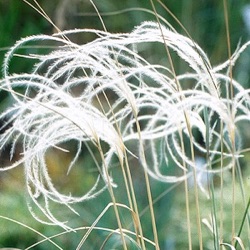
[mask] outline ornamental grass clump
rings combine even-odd
[[[200,248],[204,244],[202,240],[202,221],[199,200],[199,188],[212,200],[211,213],[211,220],[207,219],[205,224],[212,228],[215,250],[223,243],[219,230],[219,223],[213,190],[213,176],[222,176],[225,170],[235,172],[240,158],[244,155],[241,146],[241,135],[237,125],[250,119],[250,101],[249,90],[244,88],[232,78],[230,73],[239,56],[249,46],[249,42],[238,48],[229,60],[219,66],[213,67],[205,53],[190,37],[179,34],[171,27],[155,22],[144,22],[131,32],[117,34],[91,29],[77,29],[57,33],[51,36],[45,35],[32,36],[18,41],[6,55],[3,66],[4,77],[0,82],[0,90],[9,92],[13,104],[0,114],[0,119],[5,121],[1,128],[0,147],[2,151],[11,143],[10,158],[13,157],[16,148],[21,142],[22,152],[19,159],[9,166],[1,167],[1,172],[23,165],[27,190],[30,198],[28,206],[33,216],[40,221],[49,225],[58,225],[67,230],[77,230],[57,218],[56,213],[51,211],[51,203],[58,203],[77,213],[72,204],[96,198],[107,189],[111,198],[111,203],[100,216],[101,218],[112,205],[118,229],[114,228],[111,234],[121,234],[121,245],[127,250],[129,240],[139,249],[159,249],[156,222],[150,184],[150,180],[171,183],[184,183],[186,197],[188,246],[192,246],[191,223],[189,216],[189,189],[187,180],[193,178],[197,229]],[[52,147],[66,152],[62,145],[75,140],[78,146],[68,167],[68,173],[74,168],[83,148],[87,148],[94,159],[99,173],[94,186],[81,196],[61,192],[53,184],[46,161],[46,154]],[[146,239],[137,203],[138,197],[134,190],[134,182],[131,172],[131,159],[135,159],[138,164],[137,168],[142,167],[144,171],[152,228],[152,238]],[[187,64],[188,72],[178,74],[171,63],[171,54],[161,55],[167,59],[157,65],[144,58],[142,48],[153,46],[165,46],[167,52],[174,53]],[[110,173],[113,161],[118,161],[121,169],[128,199],[123,205],[117,201],[114,190],[119,185]],[[34,62],[32,73],[13,73],[9,71],[14,57],[20,57]],[[42,53],[42,49],[28,55],[20,54],[21,48],[34,43],[56,43],[55,49],[47,53]],[[130,211],[134,229],[124,227],[121,218],[121,208]],[[71,36],[90,34],[96,38],[86,44],[77,44],[71,41]],[[99,221],[99,216],[78,245],[79,249]],[[197,165],[196,160],[197,156],[203,156],[206,160],[202,167]],[[204,184],[197,176],[198,171],[209,177]],[[175,174],[169,173],[167,166],[171,163],[175,168]],[[245,207],[248,198],[243,187],[242,192]],[[93,148],[98,152],[98,160],[94,157]],[[37,214],[37,207],[41,213]]]

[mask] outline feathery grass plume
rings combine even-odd
[[[249,120],[249,91],[245,90],[234,79],[232,82],[235,89],[235,100],[230,100],[227,96],[230,79],[227,73],[229,62],[213,68],[210,63],[208,57],[194,41],[163,26],[159,30],[159,24],[152,22],[144,22],[130,33],[124,34],[117,34],[91,29],[79,29],[62,32],[51,36],[42,35],[25,38],[15,44],[6,56],[3,67],[4,78],[1,82],[1,89],[10,93],[14,101],[13,105],[0,115],[6,122],[1,129],[6,129],[0,136],[1,151],[8,143],[12,143],[11,156],[18,142],[22,141],[23,149],[22,158],[11,166],[0,169],[3,171],[23,164],[28,192],[33,201],[52,223],[67,227],[51,214],[49,202],[53,201],[70,207],[71,203],[80,202],[96,197],[104,188],[98,189],[99,177],[91,190],[81,197],[62,194],[55,188],[49,175],[45,159],[46,153],[50,147],[60,148],[61,143],[73,140],[78,141],[78,149],[69,167],[69,172],[81,153],[81,144],[92,144],[98,148],[101,140],[110,146],[104,158],[99,164],[102,168],[100,174],[107,185],[108,181],[115,185],[108,173],[112,158],[116,155],[122,161],[126,149],[130,153],[135,150],[127,146],[131,142],[136,144],[139,139],[138,132],[135,128],[136,118],[142,124],[140,140],[147,146],[147,161],[142,161],[143,166],[151,176],[158,180],[166,182],[178,182],[188,177],[187,169],[183,167],[183,161],[192,168],[196,167],[187,152],[183,152],[178,136],[179,131],[183,132],[185,139],[189,139],[188,127],[185,114],[189,116],[190,127],[201,135],[203,142],[199,142],[193,138],[194,149],[205,154],[210,147],[210,161],[215,167],[220,156],[225,158],[225,169],[230,169],[232,160],[230,135],[236,128],[237,123],[243,120]],[[172,70],[163,65],[151,64],[138,52],[143,43],[165,44],[189,65],[190,73],[181,74],[174,77]],[[23,55],[14,53],[25,44],[39,41],[53,41],[60,45],[53,51],[47,54],[37,54]],[[35,62],[31,73],[15,74],[8,73],[10,65],[14,56],[22,57]],[[171,175],[159,167],[162,160],[168,162],[170,158],[175,162],[176,166],[184,170],[184,174]],[[97,39],[82,45],[76,44],[70,41],[69,37],[81,33],[93,33]],[[206,141],[206,126],[203,115],[205,108],[208,116],[209,126],[209,140]],[[218,120],[225,124],[222,137],[218,128]],[[161,141],[163,150],[160,154],[155,146]],[[220,170],[210,170],[206,164],[202,171],[220,172]],[[143,153],[139,151],[131,153],[140,159]],[[237,59],[241,49],[233,55],[232,62]],[[186,79],[192,82],[192,89],[185,85]],[[220,153],[221,139],[226,152]],[[183,89],[176,89],[176,78]],[[233,107],[235,118],[233,118],[228,107]],[[102,97],[107,94],[113,94],[109,100]],[[40,204],[39,197],[43,197],[44,204]],[[227,93],[223,95],[221,88]],[[19,87],[24,91],[18,92]]]

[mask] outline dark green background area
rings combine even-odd
[[[194,40],[199,44],[213,61],[219,63],[227,58],[227,50],[225,24],[223,9],[223,1],[213,0],[203,1],[187,0],[189,1],[179,0],[170,0],[168,1],[163,1],[185,27]],[[13,45],[16,41],[26,36],[43,33],[48,34],[52,34],[56,30],[41,15],[21,0],[0,0],[0,60],[2,61],[4,55],[8,47]],[[61,29],[88,28],[102,29],[102,25],[97,16],[93,7],[87,0],[82,1],[74,0],[41,0],[39,2],[53,22]],[[155,20],[155,17],[151,14],[138,10],[138,8],[144,8],[152,10],[150,1],[128,0],[121,1],[111,0],[105,0],[101,1],[96,1],[96,6],[103,15],[103,19],[108,31],[115,32],[127,32],[132,30],[134,26],[146,20]],[[248,1],[233,0],[228,1],[229,23],[232,47],[233,51],[241,38],[242,43],[247,40],[249,35],[243,22],[242,15],[242,9]],[[155,1],[155,5],[158,12],[165,18],[181,33],[185,34],[184,32],[172,17]],[[25,70],[24,65],[16,65],[16,67]],[[124,11],[118,15],[118,11]]]

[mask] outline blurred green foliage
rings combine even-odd
[[[228,57],[227,50],[225,23],[223,9],[223,1],[209,0],[211,1],[178,1],[170,0],[167,4],[168,9],[176,16],[185,27],[191,36],[207,53],[211,58],[212,62],[218,63],[224,60]],[[32,8],[21,0],[0,0],[0,32],[1,36],[0,43],[0,61],[2,62],[4,55],[9,47],[13,45],[17,40],[27,36],[42,33],[52,34],[56,29],[43,17]],[[52,2],[48,0],[42,0],[38,2],[55,24],[61,29],[88,28],[103,29],[102,24],[97,16],[93,7],[88,0],[82,1],[75,0],[71,1],[67,0],[56,0]],[[155,20],[155,16],[142,10],[147,9],[152,11],[150,1],[128,0],[123,1],[107,0],[105,1],[97,1],[96,5],[102,15],[106,27],[108,31],[117,32],[124,32],[131,31],[135,25],[137,25],[146,20]],[[232,50],[234,50],[241,38],[242,43],[248,39],[247,31],[242,18],[242,10],[244,6],[249,1],[245,0],[237,1],[228,1],[229,21],[231,44]],[[179,32],[185,34],[183,30],[171,16],[161,5],[155,3],[156,8],[158,13],[168,20]],[[27,70],[28,66],[20,63],[16,67],[16,71],[18,72]],[[78,40],[82,43],[85,41]]]
[[[10,0],[6,1],[4,0],[0,0],[0,58],[1,64],[5,54],[10,46],[13,46],[15,42],[23,37],[41,33],[47,33],[45,32],[51,33],[51,28],[47,21],[38,13],[22,1],[18,0]],[[28,69],[30,65],[19,63],[16,67],[17,72],[24,71]]]

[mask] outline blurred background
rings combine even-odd
[[[22,166],[7,172],[0,172],[0,217],[0,247],[15,247],[23,249],[41,240],[41,236],[27,227],[32,228],[47,236],[51,236],[60,233],[63,229],[43,225],[33,219],[28,210],[26,200],[25,181]],[[228,59],[228,54],[225,24],[222,0],[170,0],[163,1],[185,27],[194,40],[204,49],[214,66]],[[33,8],[21,0],[0,0],[0,61],[2,65],[5,54],[10,46],[23,37],[39,34],[51,34],[56,32],[55,28]],[[156,203],[156,220],[160,222],[158,226],[161,249],[186,249],[187,240],[182,227],[178,220],[185,208],[184,196],[178,196],[178,186],[167,192],[173,186],[163,183],[152,182],[153,198],[161,197]],[[128,32],[145,20],[155,20],[155,16],[145,10],[152,10],[149,0],[125,0],[121,1],[113,0],[94,1],[102,16],[107,30],[111,32]],[[97,174],[91,166],[91,158],[83,152],[78,164],[67,177],[67,164],[71,159],[69,154],[52,150],[48,153],[47,160],[51,175],[59,189],[66,192],[71,191],[79,195],[91,187]],[[60,30],[79,28],[85,28],[104,29],[93,7],[88,0],[41,0],[38,2]],[[230,36],[232,52],[236,49],[238,42],[242,44],[250,38],[250,5],[248,0],[230,0],[228,4]],[[60,218],[66,218],[74,228],[90,225],[110,201],[108,193],[104,193],[96,199],[87,203],[74,206],[80,215],[79,217],[66,210],[61,211],[60,206],[56,206],[52,209],[58,214]],[[233,76],[245,87],[250,87],[250,50],[240,58]],[[85,231],[83,229],[76,233],[69,233],[55,238],[56,242],[65,249],[75,249]],[[139,206],[141,210],[147,206],[147,202],[140,170],[135,169],[133,173],[140,198]],[[100,245],[99,239],[105,238],[109,233],[103,231],[94,231],[90,236],[83,249],[99,249]],[[156,4],[157,12],[170,22],[176,30],[185,35],[184,31],[162,6]],[[28,60],[24,63],[20,62],[12,66],[12,72],[28,72],[32,66]],[[106,213],[98,226],[116,225],[111,212]],[[0,91],[0,110],[2,111],[9,104],[8,94]],[[147,56],[153,60],[167,60],[163,57],[159,59],[156,48],[146,52]],[[45,242],[31,249],[54,249],[52,244]],[[8,148],[6,154],[2,153],[0,160],[1,167],[8,164]],[[244,127],[245,146],[249,147],[250,131]],[[124,188],[122,182],[116,191],[122,202]],[[114,167],[112,174],[119,184],[119,169]],[[74,40],[80,44],[86,42],[89,38],[78,36]],[[175,64],[176,69],[184,70],[184,65],[176,59]],[[24,53],[28,55],[33,48],[26,47]],[[211,249],[212,242],[207,240],[207,249]],[[250,157],[246,157],[242,164],[246,165]],[[124,213],[124,221],[131,215]],[[73,144],[67,146],[71,149],[77,146]],[[16,220],[25,225],[18,224],[11,220]],[[89,167],[81,168],[82,164]],[[150,219],[147,225],[150,229]],[[204,197],[204,204],[208,202]],[[147,210],[143,216],[147,217]],[[110,249],[108,244],[105,249]],[[17,158],[19,152],[15,152]],[[182,236],[184,240],[179,240]]]

